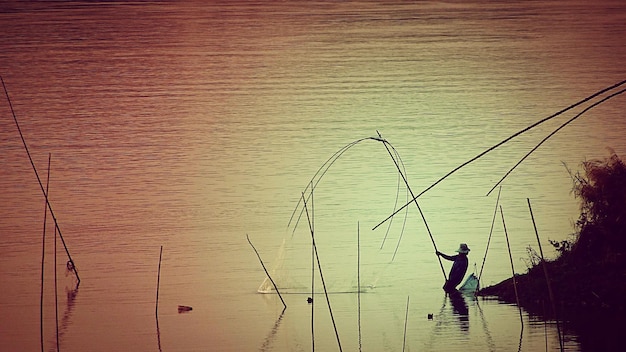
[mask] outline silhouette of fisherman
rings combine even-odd
[[[447,255],[436,250],[436,255],[443,257],[443,258],[454,262],[451,269],[449,274],[448,279],[442,288],[448,293],[456,291],[456,286],[460,284],[465,275],[466,271],[468,267],[468,260],[467,255],[470,250],[466,243],[461,243],[459,247],[456,251],[458,254],[453,256]]]

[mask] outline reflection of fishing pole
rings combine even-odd
[[[285,309],[283,309],[281,313],[274,324],[274,325],[266,337],[262,345],[259,350],[262,351],[272,351],[271,346],[276,335],[281,322],[283,317],[285,313]]]
[[[434,247],[435,251],[438,251],[434,239],[427,223],[424,215],[420,207],[414,194],[409,185],[408,181],[405,176],[397,162],[395,158],[389,149],[390,143],[384,139],[382,137],[379,131],[377,131],[379,138],[373,138],[381,142],[382,142],[393,161],[398,171],[405,183],[407,188],[410,193],[416,206],[421,216],[431,240]],[[445,280],[448,280],[440,257],[437,256],[443,275]],[[393,146],[390,147],[393,148]]]
[[[32,167],[35,173],[38,182],[46,200],[47,205],[55,224],[56,231],[58,231],[59,236],[62,242],[69,260],[67,263],[67,267],[74,272],[80,284],[80,279],[76,268],[60,230],[57,220],[56,216],[55,216],[42,182],[39,176],[33,160],[31,156],[25,140],[19,125],[7,90],[4,81],[0,75],[0,80],[3,86],[8,103],[13,116],[14,120]]]

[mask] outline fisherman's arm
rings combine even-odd
[[[437,251],[436,250],[436,255],[440,256],[450,261],[455,261],[456,257],[457,256],[453,256],[447,255],[441,252]]]

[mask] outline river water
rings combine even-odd
[[[57,338],[63,351],[288,351],[329,350],[412,351],[559,350],[556,322],[537,319],[514,306],[467,296],[455,301],[442,294],[443,274],[432,245],[451,255],[462,241],[471,247],[469,272],[482,273],[482,285],[494,284],[512,275],[503,226],[505,222],[516,273],[525,272],[528,246],[538,249],[528,207],[530,199],[546,257],[556,256],[548,241],[569,239],[578,213],[570,176],[584,160],[608,157],[608,148],[626,156],[625,98],[621,94],[593,108],[549,139],[504,180],[499,200],[505,220],[498,211],[488,252],[485,256],[499,188],[485,196],[507,170],[553,130],[598,99],[567,112],[523,134],[458,171],[418,198],[428,229],[415,205],[374,230],[395,208],[407,203],[407,190],[382,142],[365,139],[342,153],[320,180],[314,176],[327,159],[355,141],[380,134],[398,151],[412,191],[421,192],[451,170],[523,128],[626,78],[626,4],[622,1],[537,1],[512,4],[508,1],[424,1],[150,2],[10,1],[0,4],[0,71],[33,162],[45,187],[50,156],[49,200],[80,279],[67,269],[67,255],[59,239],[54,269],[54,226],[49,212],[44,226],[45,201],[6,98],[0,109],[0,351],[55,350]],[[565,347],[568,351],[596,350],[603,336],[587,336],[564,323]],[[257,293],[265,275],[246,234],[284,292],[286,311],[277,295]],[[312,179],[316,188],[303,209],[300,199]],[[311,249],[311,227],[315,235],[319,266]],[[177,305],[193,306],[193,311],[179,313]]]

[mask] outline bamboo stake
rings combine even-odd
[[[563,341],[560,329],[559,319],[556,313],[555,301],[551,285],[551,282],[549,278],[547,266],[545,262],[544,256],[541,243],[536,224],[532,210],[531,203],[529,198],[527,198],[527,201],[531,218],[536,236],[541,257],[541,262],[548,290],[549,297],[551,305],[552,311],[556,321],[558,337],[559,337],[560,350],[563,351],[564,349]]]
[[[437,247],[429,227],[427,223],[424,215],[420,207],[414,194],[409,185],[408,181],[405,176],[398,164],[395,157],[394,157],[389,148],[389,142],[382,138],[381,134],[377,131],[378,136],[379,134],[379,141],[382,142],[395,165],[405,184],[413,199],[412,201],[416,206],[421,216],[426,228],[434,248],[436,253],[438,251]],[[447,276],[440,257],[436,256],[440,265],[444,278],[447,282]]]
[[[161,246],[160,249],[159,262],[158,266],[157,279],[156,298],[155,305],[155,314],[157,333],[157,342],[159,351],[162,351],[161,345],[160,334],[159,324],[158,313],[159,293],[160,283],[160,272],[161,268],[162,254],[163,246]]]
[[[404,331],[403,338],[403,344],[402,351],[404,352],[405,350],[406,339],[407,325],[408,321],[409,305],[409,300],[410,296],[407,296],[407,301],[405,315]]]
[[[57,274],[57,231],[55,227],[54,238],[54,277],[55,299],[55,310],[56,332],[56,345],[57,351],[60,351],[59,336],[59,332],[58,309],[58,297]]]
[[[361,324],[361,300],[360,271],[360,226],[357,222],[357,295],[358,329],[358,335],[359,351],[362,351],[362,345]]]
[[[500,211],[502,219],[505,235],[506,240],[509,254],[510,261],[512,272],[512,277],[517,306],[518,306],[522,328],[523,330],[523,317],[520,304],[519,298],[516,281],[513,260],[511,252],[510,244],[503,213],[502,208],[502,206],[500,206]]]
[[[312,219],[310,222],[311,230],[310,228],[312,241],[311,246],[311,310],[311,335],[312,351],[315,351],[315,342],[314,323],[315,301],[315,252],[316,248],[313,233],[314,235],[314,213]],[[314,199],[313,185],[311,181],[310,187],[311,212],[314,212],[314,207],[313,205]],[[306,200],[304,200],[304,209],[306,209]]]
[[[44,188],[25,140],[20,127],[9,96],[8,91],[4,82],[4,81],[0,75],[0,80],[4,89],[7,100],[15,123],[21,138],[22,142],[27,154],[32,167],[34,171],[41,190],[45,197],[47,206],[54,221],[56,230],[62,242],[69,260],[68,267],[70,266],[74,272],[77,278],[78,282],[77,287],[80,282],[80,278],[77,270],[73,260],[70,254],[59,227],[58,222],[48,198],[47,193]]]
[[[273,285],[284,307],[283,312],[287,307],[287,306],[280,293],[277,286],[266,268],[258,252],[250,240],[248,234],[246,234],[246,237],[248,242],[255,252],[260,263],[270,281]]]
[[[42,244],[41,274],[41,280],[40,303],[40,336],[41,352],[45,351],[44,350],[44,333],[43,314],[44,292],[44,288],[45,250],[46,231],[47,213],[48,212],[47,205],[45,205],[44,210]],[[47,173],[46,186],[46,195],[48,192],[50,173],[50,166],[51,154],[49,153]]]
[[[158,265],[157,284],[156,292],[155,311],[155,315],[158,320],[158,308],[159,298],[160,278],[160,272],[161,268],[162,254],[163,246],[161,246],[160,249],[159,261]]]
[[[413,198],[418,198],[448,177],[450,176],[463,167],[473,162],[511,140],[520,135],[547,121],[552,119],[602,94],[620,86],[626,83],[626,80],[625,80],[601,90],[567,107],[517,132],[501,141],[450,171],[416,196]],[[401,207],[397,209],[390,215],[375,226],[373,230],[396,215],[400,211],[408,206],[414,200],[411,200]]]

